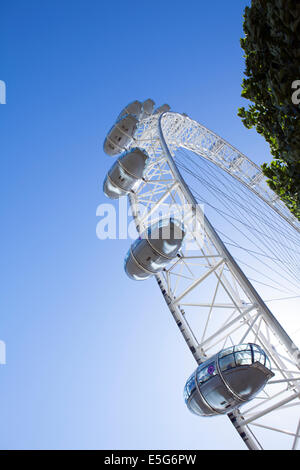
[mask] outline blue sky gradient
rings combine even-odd
[[[185,381],[194,368],[194,361],[165,305],[155,282],[133,283],[123,273],[123,258],[130,244],[128,240],[98,240],[96,236],[96,207],[107,200],[102,193],[102,181],[113,160],[104,154],[102,147],[105,136],[122,107],[135,99],[153,98],[157,104],[169,103],[173,110],[186,113],[224,137],[258,164],[271,159],[266,143],[253,131],[246,131],[237,115],[237,108],[245,103],[240,96],[244,65],[239,39],[242,35],[242,13],[249,1],[209,2],[190,0],[106,2],[93,0],[51,1],[9,1],[2,5],[0,41],[1,62],[0,77],[7,85],[7,104],[0,106],[1,201],[2,217],[1,241],[2,247],[0,339],[5,341],[7,348],[7,364],[1,367],[0,448],[161,449],[245,448],[226,417],[203,420],[187,413],[182,396]]]

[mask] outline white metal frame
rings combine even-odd
[[[189,249],[187,241],[179,255],[156,279],[166,302],[185,340],[198,364],[224,347],[245,342],[259,343],[269,356],[275,376],[257,398],[228,416],[250,450],[269,446],[272,441],[265,436],[267,431],[277,432],[283,437],[282,448],[296,449],[300,439],[300,351],[273,315],[238,265],[200,208],[177,168],[172,157],[177,148],[183,147],[214,163],[233,176],[266,203],[300,234],[300,224],[289,212],[285,206],[268,187],[260,168],[228,143],[198,123],[181,114],[169,112],[150,116],[141,122],[130,147],[140,147],[148,152],[150,159],[143,181],[135,192],[129,196],[132,212],[138,232],[142,233],[154,217],[170,207],[184,223],[187,240],[193,241],[193,249]],[[183,213],[182,206],[190,208]]]

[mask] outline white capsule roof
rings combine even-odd
[[[111,199],[115,199],[125,195],[137,188],[143,177],[148,158],[148,154],[142,149],[134,148],[120,156],[110,169],[104,181],[103,188],[105,195]]]
[[[128,114],[130,114],[134,116],[138,119],[140,118],[140,115],[142,111],[143,105],[140,101],[137,100],[130,103],[126,106],[123,109],[120,113],[117,119],[117,120],[123,117]]]
[[[140,118],[141,119],[147,118],[148,117],[152,115],[154,108],[155,103],[152,99],[148,99],[143,102],[142,112]]]
[[[161,220],[157,223],[150,226],[146,232],[133,243],[129,250],[125,259],[125,271],[130,278],[136,280],[141,280],[146,279],[159,272],[167,266],[177,255],[182,245],[185,233],[182,224],[173,218]]]
[[[154,112],[154,114],[160,114],[170,111],[171,108],[170,107],[168,104],[163,104],[163,105],[157,108]]]

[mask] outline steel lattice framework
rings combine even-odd
[[[296,449],[299,442],[300,432],[300,351],[273,315],[238,265],[204,214],[181,175],[173,159],[176,150],[183,147],[210,161],[231,175],[280,215],[296,232],[300,232],[300,224],[289,212],[287,208],[269,188],[259,167],[224,140],[187,116],[168,112],[163,114],[155,114],[141,121],[129,148],[138,147],[146,150],[150,158],[143,181],[135,192],[129,196],[132,212],[138,232],[142,233],[156,217],[170,208],[172,215],[181,219],[185,225],[187,241],[177,258],[163,271],[155,277],[163,296],[190,350],[198,364],[226,346],[248,342],[260,344],[269,356],[275,375],[258,397],[228,416],[250,450],[268,447],[271,440],[266,437],[266,431],[278,433],[282,440],[282,448]]]

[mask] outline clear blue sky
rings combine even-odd
[[[154,282],[136,283],[127,279],[123,271],[123,259],[130,241],[99,241],[96,236],[96,207],[106,201],[102,193],[102,181],[113,160],[103,153],[102,146],[105,135],[123,106],[135,99],[153,98],[158,104],[169,103],[173,110],[187,113],[227,139],[257,163],[270,160],[267,146],[257,133],[246,131],[236,113],[243,101],[240,96],[244,65],[239,40],[242,35],[242,13],[249,1],[205,2],[201,0],[127,1],[104,2],[94,0],[12,1],[2,4],[0,43],[1,58],[0,77],[7,84],[7,104],[0,106],[1,203],[2,217],[1,242],[2,249],[0,338],[7,344],[7,364],[0,367],[0,448],[105,448],[116,449],[245,448],[225,417],[203,420],[188,413],[183,402],[182,391],[186,379],[194,367],[194,361],[181,338]]]

